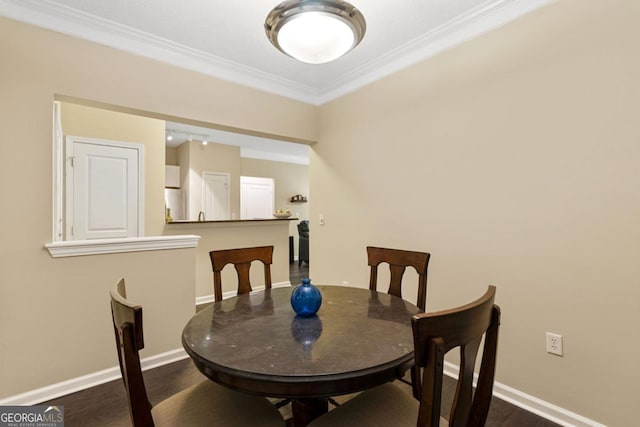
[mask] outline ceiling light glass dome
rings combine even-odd
[[[319,64],[332,61],[342,56],[358,45],[364,36],[366,29],[366,23],[363,15],[352,5],[346,1],[334,0],[288,0],[278,5],[270,12],[265,21],[265,31],[272,44],[285,54],[303,62],[313,64]]]

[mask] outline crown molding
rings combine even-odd
[[[0,15],[13,19],[145,57],[288,98],[315,105],[322,105],[418,62],[503,25],[542,6],[552,3],[557,0],[490,0],[448,22],[341,77],[325,87],[317,88],[301,84],[246,66],[119,24],[45,0],[0,0]]]
[[[223,80],[308,103],[313,104],[317,96],[317,89],[304,85],[236,63],[142,31],[85,13],[47,0],[0,0],[0,15],[19,21],[138,55],[215,77]]]
[[[321,105],[331,101],[419,62],[432,57],[444,51],[504,25],[532,11],[548,4],[553,3],[558,0],[495,0],[487,2],[457,17],[410,41],[341,77],[330,85],[322,88],[321,93],[316,99],[316,104]]]

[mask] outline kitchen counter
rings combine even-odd
[[[178,220],[167,222],[167,224],[196,224],[219,223],[233,223],[256,222],[265,222],[282,221],[299,220],[297,217],[281,218],[280,220],[279,218],[259,219],[244,219],[222,220],[207,220],[203,221],[191,220]]]

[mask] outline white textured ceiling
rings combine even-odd
[[[266,38],[263,26],[266,15],[280,1],[274,0],[0,0],[0,15],[90,40],[232,81],[317,105],[326,102],[514,19],[554,0],[351,0],[365,16],[367,29],[364,39],[356,49],[334,62],[317,65],[305,64],[294,60],[276,50]]]

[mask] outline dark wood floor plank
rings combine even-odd
[[[293,262],[295,263],[290,264],[290,282],[292,286],[296,286],[301,283],[303,278],[309,277],[309,266],[307,263],[303,263],[302,266],[298,266],[298,262]]]

